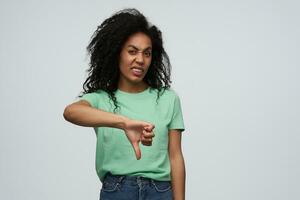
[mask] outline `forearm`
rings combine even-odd
[[[184,200],[185,198],[185,167],[184,160],[182,154],[178,154],[180,155],[177,155],[173,158],[170,159],[171,165],[171,179],[173,191],[174,200]]]
[[[66,107],[63,115],[66,120],[74,124],[87,127],[111,127],[123,129],[125,125],[126,117],[112,113],[100,110],[95,108],[82,105],[72,105]]]

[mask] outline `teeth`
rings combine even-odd
[[[133,68],[133,71],[138,72],[142,72],[142,70],[141,69]]]

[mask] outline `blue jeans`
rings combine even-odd
[[[146,178],[139,176],[135,176],[113,175],[109,173],[104,178],[100,194],[100,200],[172,200],[173,198],[171,186],[171,181],[157,181],[152,179]]]

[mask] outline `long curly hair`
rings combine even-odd
[[[97,29],[92,36],[89,44],[87,47],[88,55],[90,56],[89,69],[86,70],[88,76],[83,85],[83,93],[78,97],[82,97],[85,94],[94,92],[98,90],[102,90],[108,93],[109,97],[113,102],[115,106],[115,110],[119,107],[115,95],[115,93],[118,88],[119,75],[120,75],[119,65],[120,53],[124,44],[131,35],[141,31],[150,38],[152,43],[152,60],[146,75],[143,80],[152,88],[158,89],[157,96],[157,100],[159,97],[161,92],[170,87],[171,80],[170,79],[171,66],[169,58],[163,47],[162,34],[160,30],[155,26],[150,24],[144,15],[140,13],[137,9],[132,8],[130,9],[124,9],[115,13],[110,17],[103,21],[101,25],[97,27]]]

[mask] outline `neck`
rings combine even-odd
[[[143,91],[147,89],[149,85],[144,82],[143,81],[138,83],[124,83],[123,81],[119,81],[118,85],[118,89],[125,92],[134,93],[138,93]]]

